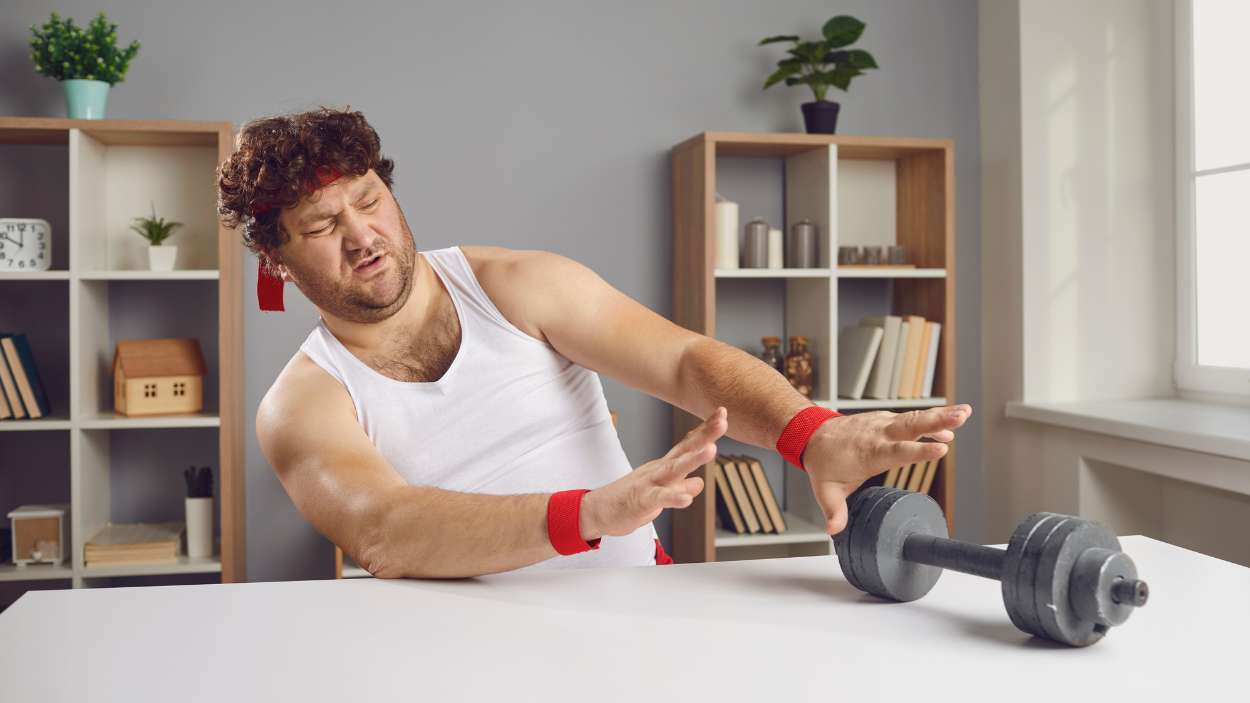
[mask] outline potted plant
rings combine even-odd
[[[49,21],[40,28],[32,25],[31,58],[38,73],[60,80],[65,90],[68,117],[78,119],[100,119],[104,117],[109,87],[124,79],[130,63],[140,49],[139,41],[132,41],[124,50],[117,46],[116,24],[110,24],[102,11],[84,29],[76,26],[72,18],[62,19],[57,12],[52,12]]]
[[[136,223],[131,225],[131,229],[149,241],[149,269],[155,271],[168,271],[173,270],[178,247],[162,245],[164,241],[169,238],[175,228],[182,226],[180,222],[167,222],[162,218],[157,218],[153,202],[152,218],[140,217],[133,218]]]
[[[831,134],[835,132],[840,104],[824,99],[830,86],[846,91],[854,77],[862,74],[864,70],[879,68],[874,58],[865,50],[845,48],[859,39],[866,25],[855,17],[840,15],[828,20],[822,28],[823,39],[816,41],[801,41],[797,35],[782,35],[765,38],[759,42],[759,46],[779,42],[791,42],[795,44],[787,51],[789,57],[778,62],[778,69],[769,76],[764,85],[764,90],[782,81],[788,86],[809,85],[815,96],[815,101],[803,103],[802,108],[807,133]]]

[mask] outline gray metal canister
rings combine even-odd
[[[769,226],[767,222],[757,217],[748,222],[745,226],[745,233],[741,264],[743,268],[767,268],[768,262],[768,234]]]
[[[791,268],[817,268],[818,253],[817,244],[817,226],[804,218],[791,227],[789,240],[786,247],[786,267]]]

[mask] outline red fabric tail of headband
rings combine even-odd
[[[258,271],[257,296],[261,311],[284,311],[283,292],[284,281],[273,270],[263,264]]]

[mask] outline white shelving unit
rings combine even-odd
[[[806,336],[814,365],[813,402],[842,412],[914,409],[947,405],[954,388],[954,256],[953,145],[950,140],[773,133],[704,132],[672,147],[674,251],[673,318],[679,325],[758,354],[761,336]],[[673,515],[673,555],[681,563],[828,552],[831,544],[808,482],[771,452],[722,439],[720,454],[759,457],[785,513],[788,530],[782,534],[735,534],[716,527],[715,490],[705,490],[690,507]],[[933,390],[935,397],[910,399],[846,399],[837,397],[837,335],[840,328],[857,324],[865,315],[912,314],[943,323]],[[738,203],[742,219],[758,215],[784,232],[801,219],[815,224],[818,239],[816,267],[808,269],[715,269],[715,195]],[[914,267],[837,266],[838,245],[883,246],[903,244]],[[945,458],[931,491],[952,519],[954,451]],[[674,418],[674,438],[682,437],[698,420],[679,411]]]
[[[0,565],[0,581],[68,580],[73,587],[108,585],[112,577],[218,574],[222,581],[244,580],[241,415],[242,410],[241,267],[237,237],[217,222],[213,172],[234,147],[230,123],[0,118],[0,150],[38,144],[67,159],[67,181],[58,182],[61,204],[28,214],[53,221],[53,271],[0,275],[0,291],[17,304],[0,308],[0,329],[26,332],[54,411],[49,419],[0,421],[0,474],[22,471],[68,472],[68,493],[57,501],[70,503],[70,559],[61,567]],[[199,340],[208,365],[203,413],[128,418],[113,412],[111,364],[117,340],[189,336]],[[183,468],[210,464],[217,493],[219,547],[211,558],[180,557],[176,563],[88,566],[83,562],[84,543],[107,523],[182,519]],[[147,271],[146,242],[128,228],[133,217],[149,214],[153,201],[159,216],[184,223],[170,243],[178,246],[177,271]],[[13,503],[48,502],[16,495],[4,497]]]

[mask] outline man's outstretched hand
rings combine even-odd
[[[832,535],[843,531],[847,521],[847,497],[868,478],[896,467],[944,457],[954,436],[953,430],[963,425],[973,412],[967,404],[900,413],[884,411],[859,413],[833,418],[823,423],[811,437],[801,459],[809,474],[814,495],[825,516],[827,533]],[[923,443],[922,438],[934,440]]]
[[[588,540],[601,537],[627,535],[656,518],[666,508],[686,508],[704,488],[703,478],[688,476],[691,472],[713,460],[716,455],[716,442],[728,429],[727,411],[722,406],[690,432],[664,456],[640,466],[616,481],[588,493],[583,499],[580,526],[582,537]]]

